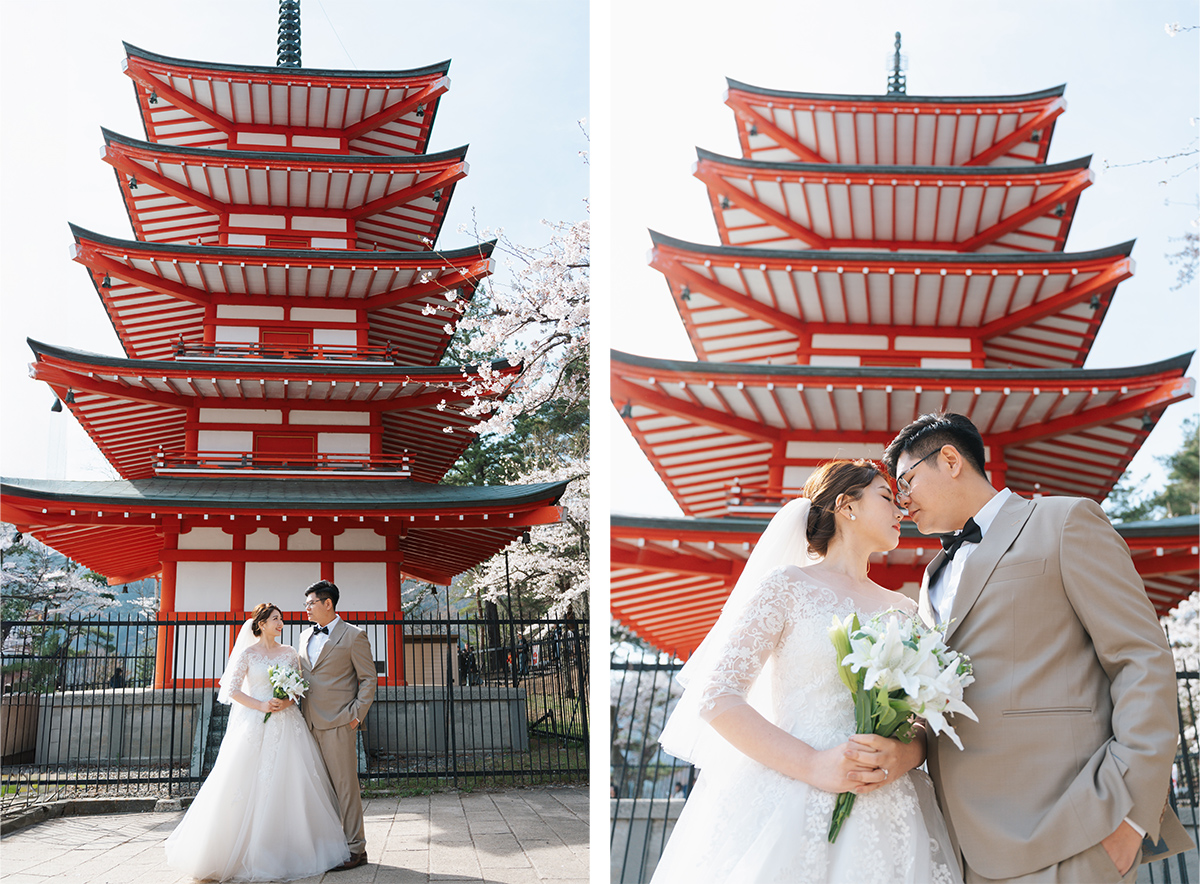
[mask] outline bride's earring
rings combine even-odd
[[[848,516],[850,520],[856,520],[856,516],[852,513],[849,513]]]

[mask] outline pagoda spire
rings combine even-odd
[[[277,67],[301,67],[301,51],[300,0],[280,0],[279,7],[279,19]]]
[[[901,32],[895,32],[894,53],[891,63],[892,67],[889,76],[887,93],[891,95],[896,94],[906,94],[906,77],[903,72],[906,67],[906,57],[901,54]],[[281,41],[282,39],[282,23],[281,25]]]

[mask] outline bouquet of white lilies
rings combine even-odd
[[[303,697],[309,687],[309,683],[303,679],[300,672],[292,666],[273,665],[268,667],[268,679],[273,687],[273,697],[280,699],[289,699],[296,701]],[[270,718],[272,713],[268,711],[263,718],[264,723]]]
[[[842,621],[835,617],[828,633],[837,653],[839,677],[851,692],[854,702],[857,734],[872,733],[909,742],[914,734],[912,724],[917,717],[923,718],[935,734],[946,732],[961,750],[962,744],[945,716],[959,712],[974,720],[978,718],[963,701],[963,689],[974,681],[969,658],[948,648],[944,640],[945,624],[929,629],[918,619],[891,609],[874,615],[863,625],[855,612]],[[838,795],[828,837],[830,843],[834,842],[853,805],[856,793],[846,792]]]

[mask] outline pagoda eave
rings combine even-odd
[[[123,70],[132,80],[148,140],[214,148],[269,144],[285,150],[323,149],[372,154],[420,154],[426,151],[440,100],[449,88],[449,61],[405,71],[356,71],[231,65],[178,59],[147,52],[127,43]]]
[[[377,481],[365,484],[351,481],[300,479],[285,482],[257,479],[206,480],[152,479],[130,482],[59,482],[44,480],[3,479],[2,518],[116,583],[153,575],[168,561],[305,561],[382,562],[395,564],[411,576],[442,583],[494,554],[531,526],[558,522],[562,512],[557,505],[567,483],[481,488],[432,485],[407,481]],[[245,535],[264,529],[283,535],[302,529],[335,536],[348,529],[368,529],[393,540],[385,550],[298,549],[196,550],[164,548],[165,535],[186,533],[196,528],[218,528],[231,535]]]
[[[145,243],[102,236],[72,225],[72,257],[86,268],[130,359],[162,359],[187,353],[183,346],[202,342],[207,308],[216,305],[281,309],[316,308],[367,311],[368,335],[379,356],[396,364],[432,366],[440,359],[462,314],[460,307],[471,300],[479,282],[494,270],[494,241],[446,252],[349,252],[342,250],[256,249]]]
[[[651,231],[650,265],[664,274],[697,355],[707,361],[801,364],[829,357],[851,357],[863,364],[921,364],[922,359],[956,360],[974,367],[1082,367],[1118,284],[1133,275],[1132,242],[1085,253],[1051,253],[998,255],[770,250],[693,244]]]
[[[1194,380],[1183,377],[1192,353],[1150,365],[1116,369],[1070,370],[939,369],[692,363],[638,357],[612,352],[611,398],[634,437],[685,513],[696,516],[725,515],[749,496],[775,502],[798,491],[808,474],[822,459],[859,456],[878,458],[894,434],[920,414],[945,410],[965,414],[979,427],[989,445],[988,469],[1019,493],[1067,494],[1101,500],[1107,495],[1167,406],[1194,396]]]
[[[374,82],[381,86],[389,81],[425,78],[437,78],[447,74],[451,63],[449,59],[414,68],[390,70],[386,71],[300,67],[294,68],[282,68],[276,65],[268,66],[244,65],[183,59],[152,52],[123,41],[122,45],[127,55],[167,67],[191,70],[196,73],[213,71],[225,73],[253,75],[266,80],[278,81],[292,79],[305,82],[316,79],[336,81],[343,80],[354,82]]]
[[[375,458],[411,458],[412,476],[424,482],[437,482],[474,439],[479,418],[465,413],[477,397],[471,385],[477,370],[449,366],[331,365],[318,360],[270,363],[249,359],[236,362],[157,361],[111,358],[29,341],[36,357],[31,376],[49,384],[120,474],[127,478],[147,478],[169,461],[201,464],[220,452],[236,461],[235,452],[205,451],[188,437],[202,428],[189,421],[199,408],[224,417],[206,424],[206,429],[250,435],[281,431],[284,413],[295,410],[366,416],[357,423],[370,427],[377,423],[383,434]],[[499,378],[515,378],[522,368],[500,360],[490,367]],[[290,428],[310,433],[332,430],[328,423]],[[237,450],[250,458],[254,451],[244,447]],[[367,452],[362,453],[363,467],[369,466]]]
[[[682,519],[616,516],[611,517],[611,596],[614,617],[659,649],[687,658],[711,628],[768,520],[760,518]],[[1200,516],[1188,516],[1155,521],[1117,524],[1116,529],[1129,547],[1148,596],[1161,617],[1194,591],[1200,566],[1196,539]],[[914,596],[926,566],[940,547],[937,538],[921,536],[910,523],[903,523],[900,544],[894,552],[872,556],[871,577],[887,587],[908,585]]]
[[[105,157],[121,154],[151,162],[161,162],[184,159],[215,166],[228,164],[250,168],[261,168],[283,166],[309,166],[357,171],[363,170],[379,172],[415,166],[429,167],[448,166],[463,162],[469,148],[467,144],[437,152],[408,156],[359,156],[340,154],[241,150],[227,151],[156,143],[133,138],[101,126],[106,149]]]
[[[1045,164],[1056,119],[1066,110],[1065,85],[1022,95],[966,97],[922,96],[895,94],[868,96],[797,92],[766,89],[727,79],[726,104],[736,113],[743,157],[762,160],[892,165],[915,164],[963,166]]]
[[[1063,250],[1080,193],[1094,181],[1089,157],[1044,167],[895,167],[763,162],[726,157],[697,148],[698,160],[693,174],[706,185],[722,244],[793,249],[927,249],[962,252],[1002,250],[1053,252]]]
[[[211,150],[158,145],[127,138],[105,129],[105,160],[113,167],[136,237],[147,242],[213,243],[233,237],[256,238],[244,244],[270,247],[271,241],[287,247],[298,239],[318,248],[330,241],[339,248],[428,251],[436,240],[458,181],[467,175],[466,147],[421,156],[377,157]]]
[[[727,88],[760,96],[803,102],[816,102],[863,105],[874,104],[887,107],[922,107],[928,105],[944,105],[970,107],[973,113],[976,107],[987,109],[1012,105],[1028,105],[1061,97],[1065,94],[1066,83],[1033,92],[1002,95],[964,96],[946,96],[920,95],[909,93],[894,93],[878,95],[792,91],[761,87],[726,77]]]

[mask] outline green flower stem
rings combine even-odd
[[[853,692],[855,711],[856,733],[861,734],[875,733],[887,737],[894,737],[904,742],[909,742],[912,738],[911,728],[906,728],[897,735],[900,726],[910,721],[906,703],[901,706],[900,715],[881,728],[877,726],[883,704],[888,702],[887,694],[877,698],[876,692],[859,689]],[[834,843],[843,824],[853,808],[857,795],[853,792],[844,792],[837,796],[828,836],[829,843]]]
[[[273,691],[273,697],[279,699],[287,699],[288,697],[287,693],[282,688],[276,687]],[[271,717],[272,713],[268,712],[264,716],[263,722],[265,722]]]

